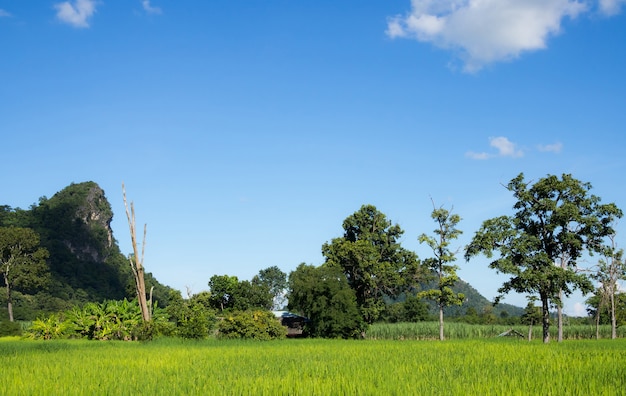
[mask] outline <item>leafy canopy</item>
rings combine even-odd
[[[397,295],[413,283],[415,277],[421,276],[417,257],[414,252],[409,251],[401,247],[399,240],[403,232],[399,225],[394,225],[380,212],[372,205],[364,205],[358,211],[351,215],[343,221],[344,236],[323,245],[322,252],[326,259],[326,265],[339,268],[344,274],[350,286],[355,292],[358,307],[367,323],[371,323],[379,317],[385,306],[384,298]]]
[[[496,271],[512,276],[499,290],[497,301],[505,294],[511,291],[539,295],[542,305],[544,341],[549,341],[549,304],[561,305],[560,292],[568,295],[578,288],[585,294],[594,288],[587,276],[577,271],[577,261],[586,251],[592,254],[601,247],[603,238],[614,233],[611,225],[614,219],[622,216],[622,212],[613,204],[600,204],[600,198],[589,193],[592,185],[580,181],[565,173],[561,178],[550,174],[531,185],[525,181],[523,174],[519,174],[507,186],[517,200],[513,207],[515,211],[514,216],[502,216],[486,220],[466,248],[465,256],[467,260],[476,255],[483,254],[489,258],[494,257],[494,251],[499,254],[488,266]]]

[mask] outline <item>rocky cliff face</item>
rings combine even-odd
[[[109,203],[105,196],[104,192],[97,184],[93,183],[90,187],[89,185],[85,199],[84,204],[79,207],[75,216],[80,219],[92,229],[102,229],[106,233],[107,241],[106,247],[111,248],[113,241],[113,233],[110,225],[113,217],[113,214]]]

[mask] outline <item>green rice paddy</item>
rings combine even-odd
[[[473,340],[423,341],[366,340],[356,341],[310,339],[257,342],[212,340],[193,342],[174,339],[162,339],[147,343],[129,342],[102,342],[77,340],[30,341],[8,338],[0,340],[0,362],[3,377],[0,393],[7,395],[620,395],[626,392],[626,340],[580,340],[546,344],[507,338]]]

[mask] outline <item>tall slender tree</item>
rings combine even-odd
[[[615,297],[618,291],[618,282],[626,278],[626,265],[623,258],[624,251],[616,248],[615,235],[608,235],[609,244],[602,249],[603,258],[599,260],[597,270],[592,276],[601,285],[597,288],[597,292],[599,299],[596,314],[596,327],[599,323],[601,308],[604,303],[608,304],[611,320],[611,335],[612,339],[617,338],[616,306]]]
[[[452,264],[456,259],[456,252],[453,252],[450,248],[451,241],[457,238],[463,232],[456,227],[461,219],[459,215],[452,213],[445,209],[434,207],[431,217],[435,220],[437,227],[434,231],[435,236],[432,237],[425,234],[421,234],[418,239],[420,243],[425,243],[432,249],[434,257],[425,259],[423,264],[435,275],[435,287],[418,293],[419,297],[431,299],[437,304],[439,311],[439,336],[440,340],[444,341],[444,308],[453,305],[461,305],[465,297],[463,293],[456,293],[451,289],[458,279],[456,272],[458,266]]]
[[[145,272],[143,263],[144,259],[147,225],[148,224],[144,224],[143,237],[140,256],[137,239],[134,204],[131,200],[130,207],[127,202],[124,184],[122,183],[123,198],[130,231],[133,254],[129,256],[129,261],[134,277],[137,296],[142,315],[143,322],[147,322],[151,320],[151,312],[148,306],[145,282]]]
[[[565,173],[561,178],[550,174],[531,185],[525,181],[523,173],[518,175],[506,186],[517,200],[514,206],[516,213],[512,216],[502,216],[485,221],[466,249],[465,256],[467,260],[481,253],[492,259],[494,252],[499,252],[499,257],[490,263],[489,267],[512,277],[499,289],[500,294],[497,301],[505,294],[512,291],[539,296],[542,306],[543,342],[549,342],[549,309],[551,305],[557,306],[561,314],[562,296],[571,294],[576,288],[585,293],[593,291],[593,285],[586,275],[578,271],[577,262],[585,251],[591,253],[598,251],[605,237],[614,233],[612,226],[614,219],[622,216],[622,211],[613,204],[600,204],[600,198],[589,193],[592,185],[580,181]],[[562,340],[562,318],[559,314],[559,341]]]

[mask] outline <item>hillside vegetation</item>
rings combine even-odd
[[[39,233],[41,246],[48,250],[47,269],[43,284],[35,288],[16,288],[13,293],[15,317],[18,320],[31,320],[44,313],[63,311],[82,303],[135,298],[134,283],[127,257],[121,253],[110,226],[113,216],[111,206],[102,189],[94,181],[70,185],[49,198],[43,197],[28,209],[12,208],[8,206],[0,206],[0,228],[10,226],[30,228]],[[160,306],[167,305],[170,290],[147,273],[146,282],[148,289],[154,285],[154,297]],[[0,316],[5,317],[6,305],[3,295],[0,299]]]

